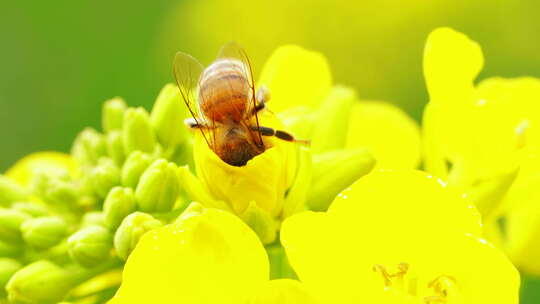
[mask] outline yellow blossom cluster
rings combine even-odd
[[[420,125],[390,103],[360,99],[353,89],[333,83],[329,65],[323,55],[290,44],[277,49],[264,66],[256,84],[268,88],[272,97],[259,118],[263,125],[283,129],[311,142],[308,147],[271,138],[271,147],[239,168],[223,162],[197,133],[175,132],[181,119],[178,90],[169,85],[162,92],[150,117],[141,109],[122,110],[117,116],[116,102],[109,102],[104,127],[107,136],[99,155],[107,155],[108,163],[94,159],[93,133],[79,139],[71,156],[53,152],[41,152],[22,159],[0,178],[0,189],[20,189],[34,182],[38,170],[82,180],[92,171],[93,207],[103,209],[103,222],[81,230],[69,237],[68,244],[88,245],[80,239],[107,245],[106,250],[69,250],[71,259],[88,268],[84,261],[123,260],[126,265],[112,267],[123,271],[121,284],[108,304],[179,303],[202,304],[294,304],[373,303],[396,304],[519,304],[520,272],[540,275],[540,185],[540,153],[540,79],[528,77],[511,79],[491,78],[474,83],[485,62],[479,45],[465,35],[448,28],[438,28],[428,36],[424,52],[424,74],[430,98]],[[32,273],[12,263],[5,285],[9,295],[36,304],[34,289],[22,290]],[[0,194],[0,204],[16,206],[18,191]],[[97,239],[102,226],[107,227],[107,241]],[[25,193],[25,200],[40,200],[31,193]],[[78,198],[83,212],[86,200]],[[64,293],[46,299],[63,299]],[[125,171],[136,177],[124,179]],[[115,181],[124,187],[113,188]]]

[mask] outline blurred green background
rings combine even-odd
[[[356,88],[360,97],[394,102],[418,120],[427,97],[422,74],[422,51],[427,34],[438,26],[450,26],[467,34],[482,45],[487,63],[480,78],[496,75],[511,77],[521,75],[540,76],[540,0],[479,0],[475,1],[437,0],[326,1],[314,0],[286,1],[229,1],[211,0],[189,1],[158,0],[152,1],[62,1],[3,1],[0,5],[0,139],[0,171],[4,170],[21,156],[37,150],[68,150],[77,132],[86,126],[99,127],[101,105],[104,100],[121,95],[131,105],[141,105],[149,109],[161,87],[172,80],[171,64],[175,51],[181,50],[192,54],[206,64],[212,60],[221,45],[230,40],[241,42],[251,58],[256,74],[265,60],[278,45],[294,43],[323,52],[328,57],[337,82]],[[523,303],[540,303],[540,282],[527,280]]]

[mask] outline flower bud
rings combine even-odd
[[[350,110],[356,101],[356,93],[351,89],[343,87],[335,87],[330,92],[319,109],[317,113],[316,121],[321,123],[314,129],[312,137],[312,149],[313,153],[321,153],[342,148],[345,146],[349,121]]]
[[[11,277],[20,269],[24,266],[21,263],[16,260],[9,258],[0,258],[0,296],[4,297],[5,295],[5,289],[6,285]]]
[[[8,209],[0,209],[0,240],[8,243],[9,244],[22,242],[21,226],[24,221],[31,218],[30,216],[26,214],[16,210]]]
[[[147,154],[143,153],[139,151],[136,151],[131,153],[125,162],[122,168],[121,177],[122,185],[126,187],[135,188],[137,185],[141,176],[145,170],[149,167],[152,162],[151,157]]]
[[[77,202],[78,196],[77,191],[73,183],[62,180],[58,178],[51,178],[46,181],[46,187],[44,190],[43,196],[48,203],[67,206],[71,206]]]
[[[62,218],[54,216],[44,217],[29,219],[23,222],[21,226],[24,241],[33,247],[40,249],[44,249],[49,248],[59,243],[68,233],[68,227],[66,223]]]
[[[111,188],[120,184],[120,170],[110,160],[102,159],[99,165],[94,168],[91,173],[91,180],[95,191],[100,197],[104,198],[107,194]]]
[[[375,160],[367,150],[363,149],[352,149],[350,150],[342,150],[324,153],[316,156],[313,161],[313,168],[312,185],[308,195],[307,203],[311,210],[320,211],[326,210],[335,197],[339,193],[358,179],[371,171],[375,164]]]
[[[245,211],[240,216],[245,223],[252,228],[253,231],[258,235],[260,239],[263,244],[269,244],[275,241],[277,229],[277,225],[269,214],[257,206],[255,202],[251,202]]]
[[[74,158],[81,164],[86,165],[92,165],[96,164],[99,158],[106,155],[106,142],[104,136],[95,130],[91,128],[86,128],[78,135],[73,144],[71,153]]]
[[[88,212],[83,215],[81,222],[81,227],[83,228],[85,227],[98,225],[99,226],[104,226],[104,215],[102,212],[94,211],[92,212]]]
[[[185,128],[183,121],[187,116],[186,108],[182,101],[178,87],[172,84],[167,84],[161,91],[155,103],[150,116],[150,121],[160,143],[165,147],[170,147],[182,143],[187,136],[187,128]]]
[[[88,226],[78,231],[68,238],[69,254],[73,260],[85,267],[93,267],[105,261],[110,255],[113,241],[113,237],[107,229],[101,226]]]
[[[163,223],[148,214],[140,212],[134,212],[124,219],[114,235],[114,247],[118,255],[121,259],[126,260],[139,241],[143,234],[150,230],[163,226]]]
[[[150,153],[154,150],[156,142],[154,133],[150,125],[149,116],[145,109],[141,108],[134,109],[128,109],[125,114],[124,118],[123,137],[124,151],[128,154],[137,150]]]
[[[108,155],[112,158],[117,165],[121,165],[125,159],[122,132],[114,130],[107,134],[107,151]]]
[[[123,99],[118,97],[107,101],[103,104],[102,115],[102,127],[105,132],[110,132],[114,130],[118,130],[122,129],[123,122],[124,118],[124,112],[126,111],[127,107]]]
[[[41,260],[26,266],[15,273],[11,278],[7,284],[6,289],[10,303],[47,304],[52,304],[57,303],[63,299],[76,282],[74,277],[78,274],[74,271],[66,270],[47,260]]]
[[[125,217],[136,210],[135,198],[132,188],[114,187],[108,194],[105,200],[103,209],[104,211],[104,223],[109,229],[113,231],[117,229],[117,228]]]
[[[141,211],[148,212],[166,212],[171,210],[179,194],[179,181],[177,173],[177,166],[173,163],[168,162],[163,159],[158,159],[144,172],[136,189],[135,194],[137,205]]]
[[[11,202],[20,200],[24,200],[28,195],[26,190],[14,181],[4,175],[0,175],[0,206],[9,206]]]
[[[14,258],[19,256],[22,254],[23,250],[22,244],[15,244],[11,242],[7,242],[0,240],[0,256],[3,257],[12,257]]]
[[[17,203],[12,204],[11,209],[19,211],[29,215],[33,217],[40,217],[49,215],[49,209],[44,205],[38,202],[17,202]]]

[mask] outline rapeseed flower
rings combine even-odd
[[[447,28],[434,30],[428,39],[424,55],[424,71],[431,99],[424,112],[425,165],[427,169],[461,191],[471,199],[483,214],[485,225],[485,235],[506,251],[516,265],[527,272],[540,274],[540,266],[537,262],[540,255],[540,247],[536,246],[540,222],[535,191],[538,186],[538,170],[540,109],[537,102],[540,97],[540,80],[532,77],[508,78],[493,77],[481,81],[477,86],[473,83],[483,65],[483,56],[479,45],[462,34]]]
[[[279,280],[269,281],[269,265],[266,252],[257,235],[237,217],[219,209],[205,208],[195,202],[173,223],[145,234],[128,260],[124,271],[122,285],[109,304],[176,303],[180,302],[193,303],[301,303],[309,303],[310,298],[298,282],[291,280]]]
[[[485,151],[473,151],[456,136],[444,142],[438,136],[454,136],[442,113],[456,114],[463,110],[471,123],[477,115],[487,125],[468,135],[459,125],[468,143],[482,137],[494,120],[508,108],[505,96],[523,92],[520,99],[535,90],[534,81],[509,82],[497,79],[475,88],[467,83],[478,67],[477,47],[459,35],[443,30],[433,34],[426,50],[426,74],[432,100],[426,111],[426,166],[445,180],[414,170],[421,162],[419,126],[399,109],[381,102],[362,101],[353,89],[333,84],[328,62],[321,54],[294,46],[282,46],[269,58],[256,84],[268,88],[272,97],[259,118],[262,125],[292,132],[296,137],[312,141],[308,147],[269,138],[269,148],[240,168],[224,163],[196,132],[193,138],[181,123],[189,115],[174,84],[164,86],[150,113],[142,108],[131,108],[120,98],[111,99],[103,105],[102,131],[86,128],[76,137],[70,154],[43,151],[22,159],[0,178],[0,254],[5,270],[0,271],[1,303],[5,298],[15,302],[48,304],[63,301],[82,303],[106,303],[120,283],[119,273],[124,269],[122,284],[111,303],[311,303],[515,303],[520,280],[515,270],[500,252],[485,240],[479,214],[469,201],[475,203],[483,214],[500,214],[493,211],[516,177],[516,188],[510,188],[505,203],[512,206],[535,177],[533,164],[517,175],[517,164],[526,164],[522,155],[534,156],[534,119],[522,124],[522,112],[516,111],[500,126],[504,141],[496,154],[484,159]],[[458,66],[439,65],[443,57],[437,44],[450,39],[466,46],[462,54],[475,53],[467,66],[471,71],[463,77]],[[508,231],[523,237],[512,239],[516,253],[536,235],[518,232],[525,227],[536,227],[534,219],[523,226],[517,212],[515,222],[508,217]],[[477,94],[495,101],[477,111],[465,101],[453,106],[451,100],[473,100]],[[493,135],[483,142],[487,148],[498,147]],[[437,170],[448,160],[453,169]],[[452,73],[441,73],[441,69],[454,69]],[[299,280],[282,279],[298,275]],[[517,127],[509,132],[505,126]]]
[[[174,223],[146,234],[127,262],[122,285],[111,304],[156,302],[161,303],[189,302],[194,303],[305,303],[518,303],[519,275],[513,266],[501,252],[479,236],[481,232],[480,218],[475,208],[433,176],[417,171],[378,171],[364,177],[340,194],[326,213],[306,212],[291,216],[283,224],[281,239],[291,263],[301,282],[268,280],[268,263],[266,254],[258,238],[244,223],[228,213],[194,204]],[[276,293],[281,294],[281,298],[291,302],[271,302]],[[280,289],[270,292],[266,291],[269,283]]]
[[[272,242],[282,220],[292,214],[307,207],[318,210],[325,210],[334,196],[358,178],[371,170],[374,162],[373,155],[376,161],[381,161],[380,167],[400,167],[413,168],[418,165],[420,152],[419,133],[418,126],[402,112],[387,104],[368,102],[359,103],[354,90],[340,86],[333,86],[329,65],[321,54],[294,46],[284,46],[275,51],[263,68],[257,85],[268,87],[271,97],[268,103],[269,111],[263,111],[259,117],[261,124],[290,131],[298,137],[311,141],[310,152],[293,144],[276,139],[270,139],[272,147],[255,157],[242,167],[232,166],[220,160],[199,136],[195,141],[194,158],[198,179],[188,175],[186,169],[181,169],[185,187],[197,192],[192,198],[208,206],[225,209],[236,213],[258,232],[265,243]],[[404,152],[397,155],[390,153],[398,148]],[[290,190],[300,190],[306,194],[297,193]]]
[[[481,222],[476,209],[436,177],[417,171],[378,171],[365,176],[337,197],[326,213],[307,212],[296,215],[286,220],[283,224],[281,238],[292,266],[308,290],[322,303],[518,303],[519,275],[503,253],[481,238]]]

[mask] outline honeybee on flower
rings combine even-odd
[[[189,128],[200,130],[204,139],[210,148],[225,162],[234,166],[243,166],[251,159],[265,151],[271,144],[262,137],[273,136],[282,140],[293,142],[308,143],[308,141],[295,139],[291,134],[285,131],[259,125],[258,113],[266,108],[266,103],[270,98],[270,91],[263,85],[256,92],[250,62],[244,50],[235,41],[225,45],[219,53],[217,59],[205,69],[194,57],[181,52],[177,53],[174,60],[174,72],[181,95],[192,116],[184,121]],[[192,89],[196,91],[197,103],[193,101]]]

